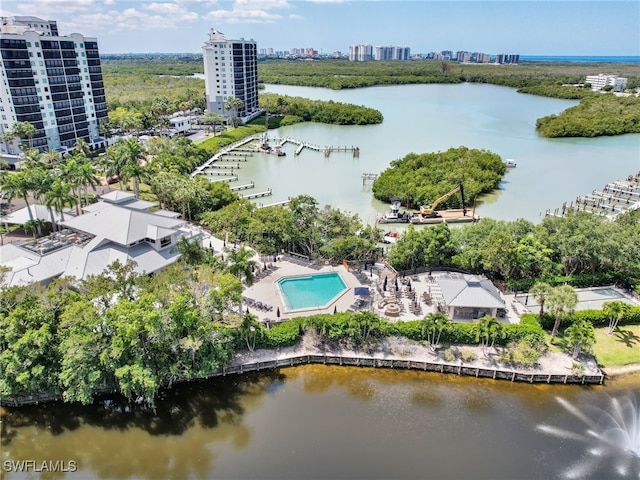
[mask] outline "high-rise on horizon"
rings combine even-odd
[[[0,73],[3,83],[0,89],[0,134],[7,133],[16,122],[29,122],[36,128],[36,134],[30,141],[32,147],[42,151],[47,149],[66,150],[73,148],[78,139],[83,139],[92,149],[105,146],[105,139],[99,135],[99,122],[107,119],[107,108],[97,39],[76,33],[66,36],[59,35],[56,21],[31,16],[0,17]],[[18,153],[19,149],[16,142],[2,141],[0,145],[0,151],[7,153]]]
[[[203,57],[207,108],[209,112],[229,116],[233,113],[247,121],[261,112],[258,105],[257,43],[253,40],[246,40],[242,38],[238,40],[227,40],[224,34],[212,28],[209,33],[209,39],[203,47]],[[229,98],[236,98],[242,101],[243,105],[236,113],[224,108]]]

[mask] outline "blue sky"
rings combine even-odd
[[[380,1],[312,0],[242,0],[226,1],[204,0],[1,0],[0,15],[32,15],[57,21],[61,35],[77,32],[97,38],[102,53],[149,52],[200,52],[211,27],[226,34],[227,38],[253,38],[259,47],[280,50],[311,47],[328,54],[335,51],[348,52],[349,45],[361,43],[410,46],[412,53],[448,50],[463,50],[487,53],[517,53],[524,55],[640,55],[640,3],[636,0],[612,1],[492,1],[482,0],[460,1],[385,0]]]

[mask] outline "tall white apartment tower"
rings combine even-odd
[[[105,139],[101,137],[98,128],[100,121],[107,119],[107,109],[97,39],[76,33],[66,36],[59,36],[57,22],[30,16],[0,17],[0,135],[4,135],[16,122],[30,122],[36,129],[36,135],[29,140],[33,148],[40,150],[55,149],[62,151],[72,148],[81,138],[92,148],[105,146]],[[18,142],[0,141],[0,153],[18,153]]]
[[[259,115],[261,111],[258,106],[257,44],[254,40],[227,40],[224,34],[211,28],[209,35],[209,39],[203,47],[206,98],[208,111],[229,116],[234,114],[234,110],[226,110],[225,105],[230,98],[240,99],[243,103],[243,108],[235,113],[245,121]]]

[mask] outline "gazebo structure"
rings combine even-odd
[[[505,308],[505,303],[498,290],[488,278],[482,276],[456,273],[450,273],[436,277],[440,288],[447,315],[453,320],[472,320],[487,316],[497,316],[498,310]]]

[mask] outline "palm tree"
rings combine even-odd
[[[77,178],[83,188],[84,192],[85,200],[84,204],[86,205],[89,203],[88,198],[88,188],[90,185],[95,193],[96,187],[99,183],[99,180],[95,174],[95,167],[91,161],[88,160],[78,165]]]
[[[238,327],[238,332],[245,341],[248,349],[252,352],[255,350],[256,341],[261,329],[261,325],[257,322],[257,318],[253,315],[249,313],[243,315],[243,320]]]
[[[74,152],[77,154],[81,154],[85,157],[90,157],[92,152],[90,147],[87,143],[83,138],[77,138],[74,148]]]
[[[434,313],[431,313],[422,320],[422,335],[427,337],[427,341],[429,342],[429,346],[432,351],[436,350],[439,344],[441,335],[444,330],[448,328],[451,323],[450,319],[445,314],[438,312]]]
[[[78,155],[72,155],[65,163],[60,165],[59,170],[60,178],[66,183],[70,185],[74,195],[78,201],[75,202],[76,210],[76,215],[80,214],[79,207],[81,203],[81,194],[80,169],[78,160],[82,160],[83,157]],[[86,157],[84,157],[85,161]]]
[[[488,355],[487,348],[494,348],[496,339],[505,335],[504,327],[501,322],[494,317],[490,316],[486,316],[481,318],[479,322],[473,326],[474,328],[476,336],[476,340],[481,344],[483,353],[486,357]]]
[[[534,297],[540,306],[539,318],[541,322],[544,311],[544,305],[552,289],[552,288],[548,283],[542,282],[536,282],[529,291],[528,293]]]
[[[42,153],[40,158],[41,158],[44,163],[50,166],[53,166],[57,164],[61,161],[61,156],[59,152],[53,149],[50,149],[45,152]]]
[[[24,200],[28,211],[29,221],[33,223],[34,219],[29,200],[29,195],[33,185],[32,184],[27,171],[21,171],[13,175],[8,176],[5,180],[2,186],[2,191],[8,194],[12,198],[19,197]]]
[[[565,332],[568,341],[567,346],[572,352],[572,358],[576,359],[581,351],[589,352],[596,340],[595,335],[595,331],[592,323],[585,320],[580,320],[575,322],[569,327],[568,327]]]
[[[135,197],[139,198],[140,183],[146,181],[148,174],[147,170],[143,166],[136,162],[134,163],[129,163],[125,165],[122,171],[122,177],[126,184],[130,178],[133,184],[133,189]]]
[[[108,148],[102,162],[103,171],[106,178],[115,177],[118,179],[120,191],[122,188],[122,173],[125,163],[125,158],[124,154],[116,144]]]
[[[227,271],[241,280],[244,276],[245,283],[249,286],[252,286],[254,277],[253,272],[258,265],[256,261],[252,260],[254,254],[253,250],[248,249],[244,247],[230,251],[227,257]]]
[[[207,125],[213,125],[213,131],[214,137],[216,132],[216,126],[224,124],[224,116],[220,114],[209,112],[203,118],[200,123]]]
[[[22,139],[21,145],[24,149],[24,138],[28,139],[30,150],[32,147],[32,141],[33,137],[37,134],[37,130],[34,125],[29,122],[15,122],[12,126],[10,130],[7,135],[12,139],[18,138]]]
[[[54,207],[55,209],[60,215],[61,220],[64,221],[64,209],[67,204],[72,205],[76,202],[76,198],[71,191],[71,185],[63,182],[59,179],[53,181],[50,189],[45,195],[45,204],[49,207]],[[53,225],[56,225],[52,214],[51,219]]]
[[[139,182],[147,175],[144,169],[139,162],[145,158],[145,150],[138,140],[134,138],[129,139],[121,140],[117,145],[121,150],[123,157],[123,165],[121,173],[127,180],[132,178],[135,196],[138,197],[139,193]]]
[[[554,337],[558,332],[562,317],[572,312],[575,308],[578,302],[578,298],[574,289],[568,285],[561,285],[563,286],[554,287],[549,294],[547,300],[547,305],[556,317],[551,336]]]
[[[236,119],[237,121],[239,111],[244,108],[244,102],[240,99],[234,97],[230,97],[226,102],[224,106],[225,110],[229,111],[233,109],[233,113],[232,122],[233,126],[236,127]]]
[[[203,262],[205,258],[205,250],[201,248],[197,241],[189,241],[186,237],[182,237],[176,244],[174,248],[179,252],[183,261],[189,265],[197,265]]]
[[[611,335],[616,328],[620,320],[626,316],[631,310],[631,305],[620,301],[612,301],[603,303],[603,311],[610,317],[608,329],[608,334]]]

